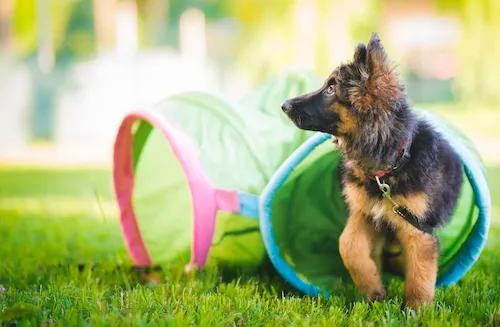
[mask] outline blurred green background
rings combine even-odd
[[[237,99],[252,88],[279,73],[291,69],[312,71],[324,77],[339,63],[351,59],[354,46],[361,41],[366,42],[373,30],[378,32],[405,82],[409,96],[415,104],[437,110],[453,120],[470,135],[487,159],[500,159],[497,128],[500,99],[500,2],[495,0],[474,1],[427,0],[423,1],[299,0],[295,1],[227,0],[1,0],[0,5],[0,118],[0,161],[55,163],[107,163],[116,126],[125,112],[155,102],[172,93],[194,89],[217,93],[229,100]]]

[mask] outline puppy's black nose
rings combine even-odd
[[[284,101],[281,107],[284,113],[289,113],[292,109],[292,104],[290,100],[286,100],[285,103]]]

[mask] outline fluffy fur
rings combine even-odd
[[[383,299],[385,292],[380,278],[381,246],[393,237],[400,243],[402,250],[402,270],[406,279],[406,304],[414,309],[423,304],[432,302],[437,272],[437,264],[439,251],[436,237],[418,230],[392,211],[392,206],[382,195],[373,177],[374,173],[396,162],[403,143],[409,140],[411,160],[397,173],[383,178],[391,187],[394,199],[415,214],[419,220],[432,227],[437,227],[447,222],[455,206],[462,181],[462,171],[459,159],[447,142],[424,121],[419,119],[411,108],[394,66],[390,63],[378,36],[373,34],[367,46],[361,44],[357,46],[352,62],[341,65],[333,71],[319,90],[285,101],[281,108],[299,128],[330,133],[338,138],[343,160],[340,171],[344,194],[350,215],[345,229],[340,239],[339,249],[345,265],[358,288],[371,300]]]

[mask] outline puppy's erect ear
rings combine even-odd
[[[358,69],[361,75],[361,82],[349,88],[349,99],[355,109],[361,112],[365,112],[375,108],[381,110],[389,110],[393,107],[394,103],[400,100],[404,95],[402,86],[400,85],[398,76],[388,59],[385,51],[377,34],[373,33],[366,47],[363,45],[358,45],[354,57],[354,62]]]
[[[372,33],[371,37],[367,46],[367,60],[368,64],[371,74],[376,75],[385,73],[391,70],[388,61],[387,55],[383,47],[379,37],[377,33]]]
[[[355,64],[365,64],[366,62],[366,47],[363,43],[359,43],[356,48],[353,59]]]

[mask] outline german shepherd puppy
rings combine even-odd
[[[432,231],[448,220],[456,204],[462,181],[462,170],[460,160],[447,142],[427,123],[418,117],[410,107],[403,87],[400,82],[394,66],[389,62],[378,35],[374,33],[366,46],[362,43],[357,46],[352,62],[341,65],[332,72],[319,90],[285,101],[281,108],[300,129],[325,132],[334,135],[343,157],[340,169],[343,193],[349,210],[349,217],[339,240],[339,252],[345,265],[358,289],[371,301],[384,299],[385,289],[381,280],[381,268],[384,244],[390,239],[395,239],[401,245],[402,268],[405,278],[405,302],[408,307],[416,309],[423,304],[430,304],[433,300],[438,267],[439,243]]]

